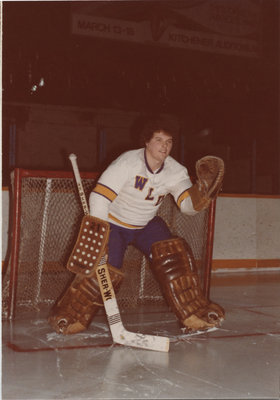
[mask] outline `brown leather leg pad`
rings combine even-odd
[[[151,268],[160,284],[163,293],[169,305],[181,323],[191,331],[207,329],[210,327],[218,326],[224,318],[225,314],[223,308],[205,298],[200,285],[195,261],[191,250],[183,238],[174,238],[153,244],[152,249],[152,261]]]
[[[95,273],[92,277],[88,278],[83,277],[80,275],[76,275],[70,285],[65,292],[57,301],[51,310],[48,321],[57,333],[68,334],[78,333],[87,329],[93,318],[103,304],[102,298]],[[123,278],[123,273],[118,269],[111,266],[108,266],[114,289],[117,293]]]

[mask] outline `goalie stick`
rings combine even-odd
[[[111,280],[107,265],[107,256],[104,256],[97,267],[96,273],[107,317],[113,340],[116,343],[128,346],[157,351],[168,352],[169,350],[169,338],[161,336],[143,334],[127,331],[123,325],[113,286]],[[77,163],[77,156],[74,154],[70,154],[69,158],[71,162],[79,194],[85,215],[89,215],[89,210],[80,175]]]

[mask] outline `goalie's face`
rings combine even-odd
[[[154,132],[154,133],[151,139],[147,142],[146,143],[146,155],[148,162],[151,167],[156,164],[161,165],[168,156],[170,153],[172,149],[173,141],[172,136],[162,131],[157,131],[159,132]]]

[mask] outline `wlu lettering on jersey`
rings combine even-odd
[[[135,179],[135,188],[141,191],[143,190],[145,186],[147,181],[148,181],[148,178],[147,178],[140,176],[136,176]]]
[[[152,193],[154,189],[155,188],[150,188],[148,194],[145,199],[146,200],[151,200],[151,201],[155,199],[152,195]],[[157,205],[161,204],[165,197],[165,195],[160,195],[160,197],[159,195],[155,204],[155,206],[159,206]]]
[[[135,179],[135,183],[134,187],[139,190],[142,191],[144,188],[148,180],[149,179],[141,176],[136,176]],[[145,196],[145,200],[152,201],[156,198],[152,195],[154,188],[150,187],[148,190],[148,193],[146,197]],[[157,206],[163,201],[165,197],[164,195],[160,195],[157,200],[155,204],[155,206]]]
[[[154,190],[154,188],[149,188],[149,190],[148,194],[145,199],[146,200],[154,200],[154,196],[153,198],[152,193]]]

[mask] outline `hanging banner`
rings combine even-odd
[[[135,20],[137,14],[137,2],[128,2],[133,8],[124,8],[120,5],[110,4],[100,10],[97,6],[83,10],[83,5],[77,5],[73,8],[71,25],[73,34],[146,44],[180,48],[224,54],[249,57],[258,57],[260,52],[260,26],[261,6],[257,1],[249,0],[221,0],[203,1],[193,0],[192,7],[184,5],[181,9],[173,7],[169,10],[165,7],[161,7],[161,3],[153,13],[147,4],[143,12],[143,5],[138,7],[139,12],[146,16]],[[114,13],[120,18],[107,18],[108,7],[114,7]]]

